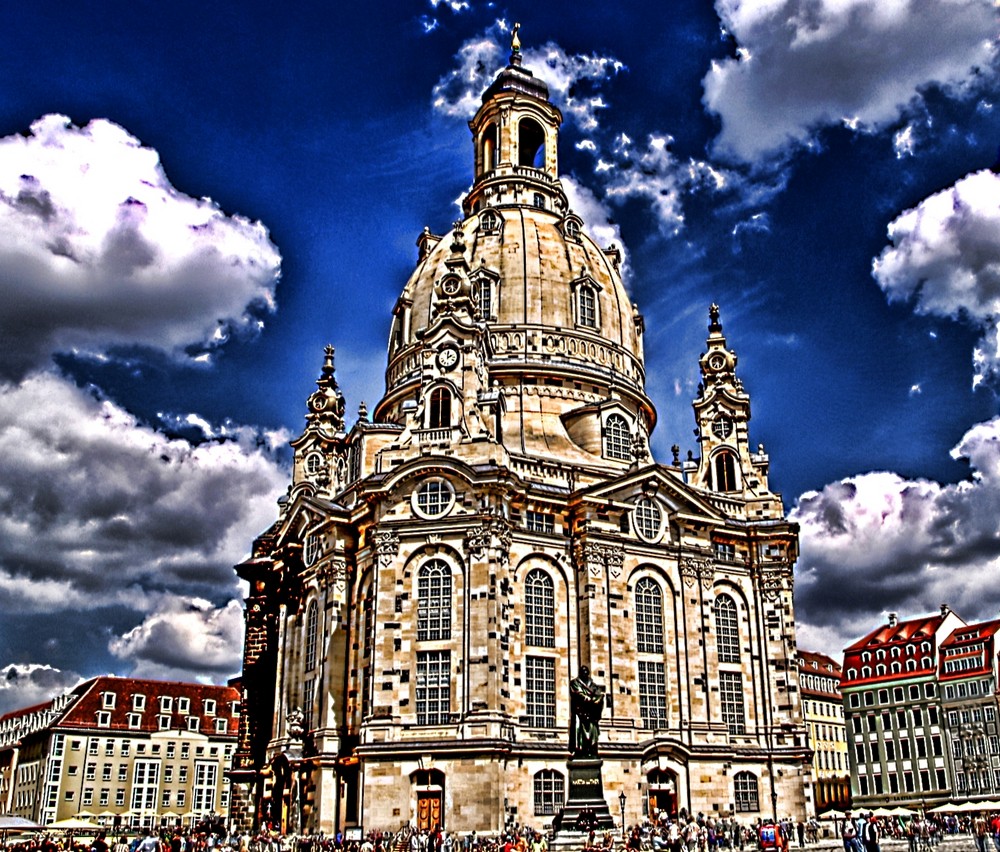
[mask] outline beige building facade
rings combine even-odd
[[[152,826],[194,825],[215,818],[228,824],[230,786],[226,773],[234,751],[239,723],[239,692],[232,687],[99,676],[54,700],[0,717],[0,810],[46,825],[78,815],[106,826],[111,830],[136,830]]]
[[[568,795],[569,682],[585,665],[608,692],[599,738],[604,790],[617,816],[621,793],[629,823],[654,811],[731,814],[748,822],[777,814],[802,819],[813,808],[810,755],[798,691],[792,582],[798,535],[768,483],[769,458],[749,441],[750,401],[713,305],[694,410],[698,452],[658,464],[647,449],[657,413],[645,390],[644,323],[621,281],[621,252],[595,244],[567,201],[558,177],[559,112],[515,49],[471,121],[474,183],[464,202],[464,217],[446,235],[421,234],[416,269],[402,289],[391,318],[384,397],[349,428],[329,347],[295,452],[293,479],[276,520],[237,571],[250,585],[243,681],[244,719],[232,777],[240,791],[233,818],[299,832],[443,826],[447,831],[499,832],[512,821],[547,827]]]

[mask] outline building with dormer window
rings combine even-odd
[[[624,794],[626,821],[635,822],[654,811],[735,815],[745,821],[812,814],[811,753],[801,715],[792,588],[798,534],[768,482],[769,457],[749,439],[750,401],[713,304],[694,411],[698,451],[661,464],[647,450],[657,413],[645,390],[644,320],[622,284],[620,250],[597,245],[568,203],[557,173],[560,112],[549,100],[547,86],[523,66],[515,43],[509,64],[488,88],[472,121],[474,183],[463,203],[464,218],[443,236],[426,229],[417,241],[417,264],[392,311],[384,394],[369,417],[366,407],[349,427],[329,346],[301,435],[295,439],[292,484],[273,525],[254,542],[252,557],[236,568],[248,585],[243,679],[244,714],[234,766],[234,818],[248,829],[266,821],[292,832],[415,826],[496,833],[512,822],[547,826],[568,795],[569,682],[584,665],[608,689],[599,749],[608,799]]]

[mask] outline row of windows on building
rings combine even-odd
[[[186,696],[176,697],[176,704],[174,696],[157,696],[154,700],[157,704],[159,713],[165,714],[175,712],[182,714],[188,714],[192,712],[192,703],[190,698]],[[148,708],[147,696],[141,693],[131,694],[131,711],[140,713]],[[118,695],[112,691],[101,692],[101,708],[107,710],[116,710]],[[204,698],[201,703],[200,715],[215,716],[218,711],[217,700],[210,698]],[[239,716],[239,702],[232,702],[229,711],[232,716]]]
[[[101,753],[102,746],[105,757],[113,757],[116,752],[123,757],[128,757],[132,752],[133,741],[136,754],[147,754],[158,755],[164,752],[166,759],[173,759],[179,750],[181,759],[189,759],[192,749],[192,743],[169,741],[165,743],[159,742],[134,741],[126,738],[110,737],[106,738],[91,737],[86,739],[88,756],[95,756]],[[194,745],[194,754],[199,757],[205,754],[215,758],[220,752],[220,746]],[[64,735],[58,735],[53,742],[53,755],[59,757],[64,756]],[[83,750],[84,739],[72,738],[69,742],[69,750],[73,752]],[[227,758],[232,752],[234,747],[230,744],[221,747],[223,753]]]
[[[129,729],[138,730],[142,728],[143,722],[143,714],[129,711],[126,715],[126,723]],[[176,726],[172,715],[157,715],[156,720],[158,730],[164,731],[174,729]],[[110,711],[96,711],[95,716],[96,727],[105,728],[111,727],[112,716]],[[186,716],[184,723],[185,729],[192,732],[201,732],[201,718],[197,716]],[[228,732],[229,724],[225,718],[217,718],[212,720],[212,731],[217,734],[224,734]]]
[[[184,766],[178,767],[178,781],[173,781],[173,766],[163,766],[157,761],[138,760],[134,763],[129,806],[133,811],[151,811],[157,809],[157,801],[161,809],[187,806],[187,788],[161,789],[161,784],[179,783],[185,785],[188,781],[188,768]],[[199,813],[213,810],[216,805],[219,777],[218,763],[208,762],[197,762],[194,767],[193,782],[190,803],[193,811]],[[127,788],[120,787],[116,788],[84,786],[80,792],[82,807],[94,804],[94,796],[96,791],[98,806],[109,806],[113,792],[115,806],[121,807],[126,804]],[[228,807],[229,790],[224,788],[219,803],[222,808]],[[64,798],[68,803],[75,800],[76,790],[69,789],[64,791]],[[119,781],[128,780],[120,774]]]
[[[846,753],[838,751],[822,750],[817,750],[816,755],[817,765],[819,769],[835,771],[847,771],[849,768]]]
[[[924,793],[948,789],[947,784],[946,773],[943,768],[936,768],[933,775],[931,769],[923,769],[916,771],[909,769],[899,772],[892,772],[887,775],[889,785],[886,785],[882,774],[875,774],[870,778],[865,773],[858,776],[858,788],[861,796],[906,793]]]
[[[636,649],[639,654],[660,656],[660,660],[638,659],[637,667],[640,714],[645,729],[658,729],[666,726],[666,669],[662,657],[664,652],[663,601],[661,587],[652,578],[642,577],[636,583],[634,599]],[[452,584],[450,568],[444,560],[431,559],[418,570],[417,642],[451,639]],[[418,724],[445,724],[450,718],[450,650],[417,652],[416,700]],[[548,572],[534,568],[525,576],[525,645],[535,647],[552,648],[556,647],[554,583]],[[529,655],[524,662],[525,724],[535,727],[554,727],[556,722],[555,675],[556,659]],[[717,654],[720,663],[739,663],[741,658],[737,605],[731,596],[721,593],[714,603]],[[731,734],[743,734],[746,729],[743,675],[738,671],[719,671],[719,686],[721,714]]]
[[[803,699],[803,712],[815,716],[826,717],[839,719],[843,719],[843,704],[827,700],[821,701],[811,699]]]
[[[897,686],[892,688],[890,702],[890,693],[889,689],[868,690],[850,693],[848,703],[851,708],[867,706],[897,704],[907,700],[912,701],[918,701],[923,697],[927,699],[934,699],[937,694],[936,686],[933,682],[923,683],[923,688],[918,684],[911,684],[907,687]],[[847,677],[850,679],[854,676],[848,673]]]

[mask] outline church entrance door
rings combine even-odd
[[[420,791],[417,795],[417,830],[432,830],[441,825],[441,793],[439,789],[432,791]]]

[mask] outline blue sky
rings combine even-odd
[[[271,520],[289,477],[287,440],[298,433],[326,342],[336,345],[338,374],[351,412],[381,395],[389,312],[416,259],[415,239],[424,226],[445,233],[471,178],[470,118],[481,90],[507,59],[510,25],[519,20],[526,65],[547,82],[564,116],[559,163],[575,207],[596,239],[625,247],[630,291],[645,316],[648,388],[660,412],[653,452],[668,461],[672,443],[694,451],[692,407],[710,303],[716,302],[754,408],[751,434],[771,455],[771,479],[803,531],[795,600],[801,645],[833,655],[892,611],[911,616],[948,603],[968,621],[995,616],[1000,605],[995,569],[1000,550],[1000,425],[997,420],[1000,296],[1000,203],[997,11],[991,0],[728,0],[581,6],[577,3],[384,2],[375,4],[126,2],[71,4],[40,0],[6,10],[0,67],[0,516],[0,711],[27,704],[100,672],[222,681],[239,668],[241,592],[231,569]]]

